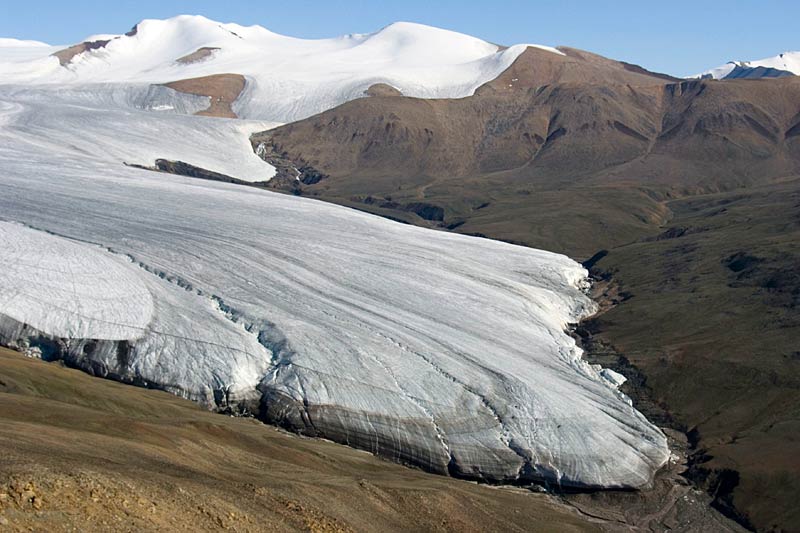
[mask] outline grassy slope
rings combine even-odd
[[[721,507],[731,508],[760,530],[800,523],[796,499],[800,491],[800,462],[795,453],[800,431],[800,281],[800,180],[713,194],[701,194],[678,200],[655,200],[661,195],[603,186],[516,194],[482,190],[481,200],[491,206],[474,212],[458,230],[562,252],[582,261],[603,248],[610,252],[596,264],[599,270],[612,273],[613,279],[632,297],[596,320],[597,336],[618,349],[644,373],[657,401],[664,404],[681,426],[696,438],[702,470],[735,471],[740,478],[717,492],[714,474],[708,480],[710,492],[722,494]],[[456,187],[427,188],[426,200],[448,206],[462,201]],[[755,257],[756,262],[738,273],[725,265],[736,254]],[[677,238],[658,237],[672,228],[689,231]],[[429,225],[414,215],[401,214],[408,222]],[[732,503],[725,493],[732,489]]]
[[[79,371],[27,358],[0,348],[0,530],[73,531],[153,531],[157,530],[308,531],[474,531],[493,530],[516,531],[580,531],[597,529],[592,523],[548,496],[515,489],[497,489],[426,474],[379,460],[368,454],[326,442],[295,437],[248,419],[232,418],[203,411],[191,403],[161,392],[141,389],[91,377]]]
[[[701,470],[734,470],[739,476],[736,487],[722,487],[721,494],[732,488],[734,500],[719,502],[725,508],[732,503],[745,520],[763,530],[800,523],[795,499],[800,492],[800,462],[795,453],[800,432],[800,303],[800,181],[659,202],[639,191],[603,189],[534,193],[521,200],[493,192],[485,196],[495,209],[484,208],[457,229],[553,250],[584,259],[603,248],[610,253],[596,264],[599,270],[612,273],[613,278],[631,297],[596,320],[597,336],[617,348],[644,373],[654,394],[698,443]],[[735,254],[756,257],[755,263],[736,273],[726,265]],[[673,227],[673,234],[686,233],[676,238],[659,238]],[[708,487],[713,494],[719,481],[711,475]],[[431,200],[448,204],[444,196]]]
[[[744,191],[700,196],[667,204],[674,215],[669,227],[689,230],[681,237],[629,244],[611,250],[597,265],[607,271],[633,296],[598,319],[600,335],[611,342],[648,376],[649,386],[700,443],[700,471],[732,469],[738,473],[731,501],[758,529],[791,528],[800,522],[796,499],[800,491],[800,462],[792,450],[797,448],[800,435],[800,276],[800,182],[796,181]]]

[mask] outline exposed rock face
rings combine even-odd
[[[430,221],[441,222],[444,220],[444,209],[440,206],[424,202],[399,203],[389,198],[385,198],[369,196],[364,197],[356,196],[351,200],[370,206],[376,206],[383,209],[389,209],[403,211],[415,214],[424,220]]]
[[[189,94],[209,97],[211,100],[208,108],[195,114],[205,116],[232,118],[237,117],[232,108],[233,104],[245,88],[245,77],[238,74],[217,74],[214,75],[175,81],[163,85],[180,92]]]
[[[368,88],[365,94],[368,96],[381,96],[385,97],[392,96],[402,96],[402,92],[394,87],[390,85],[383,83],[379,83],[373,85]]]
[[[727,79],[749,79],[772,78],[795,76],[794,72],[768,67],[757,66],[753,67],[738,65],[724,78]]]
[[[58,58],[61,65],[65,66],[72,62],[75,57],[87,51],[103,48],[111,41],[107,40],[97,40],[99,41],[82,42],[55,53],[53,55]]]
[[[724,80],[737,79],[756,79],[792,76],[800,74],[800,51],[789,51],[775,56],[753,61],[733,61],[695,76],[695,78]]]
[[[164,159],[156,159],[154,169],[159,171],[196,178],[229,183],[244,184],[248,184],[251,182],[245,182],[232,177],[205,169],[180,161],[172,161]]]
[[[300,193],[303,185],[310,185],[318,183],[328,177],[304,161],[296,161],[288,159],[287,154],[281,152],[271,143],[257,143],[253,145],[256,155],[276,169],[276,175],[269,181],[268,187],[275,189]]]
[[[213,56],[214,52],[215,52],[221,49],[217,47],[200,47],[196,51],[181,57],[176,60],[179,64],[189,64],[203,61]]]

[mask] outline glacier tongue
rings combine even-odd
[[[6,343],[60,342],[62,355],[94,373],[164,388],[214,407],[239,402],[258,404],[262,417],[310,435],[326,437],[435,471],[494,481],[545,480],[574,486],[641,487],[669,457],[664,435],[629,404],[597,370],[580,359],[581,353],[564,328],[593,311],[595,305],[581,292],[586,270],[565,256],[492,241],[407,226],[337,206],[229,184],[197,180],[125,167],[121,161],[150,157],[159,146],[181,145],[186,162],[203,166],[213,158],[228,166],[243,158],[247,134],[227,120],[162,114],[117,108],[100,97],[97,103],[32,87],[25,91],[0,86],[0,218],[28,225],[0,223],[2,275],[0,279],[0,333]],[[216,127],[226,140],[210,149]]]
[[[207,405],[225,407],[232,401],[253,402],[258,400],[256,386],[270,366],[272,355],[255,337],[220,311],[219,302],[197,293],[185,285],[149,273],[128,258],[114,254],[98,246],[74,241],[12,223],[0,222],[0,247],[3,251],[3,270],[0,276],[0,341],[26,350],[31,355],[62,358],[95,374],[117,378],[124,381],[151,384]],[[175,353],[181,353],[182,364],[173,364]]]

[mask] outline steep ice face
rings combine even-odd
[[[0,87],[0,217],[30,226],[1,223],[0,336],[5,343],[31,347],[49,341],[60,346],[60,356],[99,375],[160,387],[215,407],[257,405],[263,418],[310,435],[322,436],[439,472],[500,481],[541,479],[570,485],[639,488],[669,457],[664,436],[627,402],[605,375],[580,359],[581,352],[564,329],[595,308],[581,290],[586,270],[565,256],[488,240],[412,227],[325,203],[240,186],[173,176],[123,166],[122,159],[153,152],[152,136],[165,149],[181,145],[185,161],[200,166],[242,158],[240,121],[123,110],[86,103],[79,94],[32,87],[24,91]],[[219,144],[211,150],[214,129],[220,133]],[[37,303],[52,292],[57,298]]]
[[[205,404],[223,407],[230,401],[256,401],[259,396],[255,388],[271,365],[271,352],[258,343],[257,338],[226,316],[218,301],[204,296],[156,273],[149,273],[129,257],[116,254],[99,246],[60,237],[14,223],[0,222],[0,243],[3,269],[0,275],[0,342],[23,349],[29,354],[63,358],[96,374],[133,382],[153,385]],[[176,352],[182,354],[180,363],[173,361]]]
[[[198,16],[181,16],[166,20],[145,20],[137,25],[133,33],[115,36],[94,36],[86,41],[109,41],[105,45],[77,54],[65,67],[48,54],[35,54],[25,63],[4,63],[0,48],[0,73],[5,83],[114,84],[156,84],[223,73],[241,74],[247,78],[247,88],[235,103],[238,117],[287,122],[307,117],[363,95],[367,88],[378,83],[389,84],[409,96],[428,98],[456,98],[470,95],[481,85],[495,78],[510,66],[528,45],[517,45],[506,49],[463,34],[413,23],[396,23],[372,34],[355,34],[329,39],[307,40],[278,35],[258,26],[245,27],[234,24],[223,24]],[[177,61],[203,48],[214,49],[213,54],[193,62]],[[557,54],[561,53],[553,48],[541,47]]]

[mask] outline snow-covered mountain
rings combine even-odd
[[[731,79],[746,78],[770,78],[796,75],[800,75],[800,52],[785,52],[776,56],[754,61],[732,61],[726,64],[697,75],[691,77],[695,78]]]
[[[48,48],[51,46],[40,41],[30,40],[22,40],[11,38],[0,38],[0,48]]]
[[[253,183],[267,180],[275,170],[252,153],[249,134],[272,126],[272,122],[195,116],[210,99],[161,85],[178,79],[235,73],[246,77],[246,88],[234,103],[239,115],[285,120],[334,105],[380,81],[417,96],[463,96],[501,71],[519,52],[448,31],[400,23],[373,34],[310,42],[279,36],[260,28],[215,23],[199,17],[180,17],[166,21],[146,21],[124,36],[100,35],[68,52],[38,43],[5,43],[0,54],[0,341],[44,358],[63,358],[97,375],[168,390],[217,409],[257,409],[263,419],[439,472],[497,481],[542,480],[576,486],[639,487],[647,484],[669,456],[665,437],[617,390],[620,376],[587,363],[566,328],[595,309],[584,293],[586,269],[565,256],[488,240],[407,226],[341,207],[242,185],[199,180],[143,169],[159,158],[177,160]]]
[[[159,84],[218,74],[236,74],[244,76],[246,85],[233,107],[239,117],[288,122],[312,115],[363,95],[368,88],[379,83],[390,85],[406,95],[427,98],[457,98],[472,94],[477,87],[497,77],[526,49],[527,44],[503,48],[467,35],[413,23],[396,23],[370,34],[353,34],[330,39],[306,40],[279,35],[261,27],[219,23],[200,16],[180,16],[165,20],[144,20],[125,35],[95,35],[76,45],[57,50],[43,46],[13,47],[18,57],[20,47],[27,50],[29,61],[10,61],[12,47],[0,45],[0,70],[6,83],[109,84]],[[542,47],[557,54],[562,53],[552,48]]]

